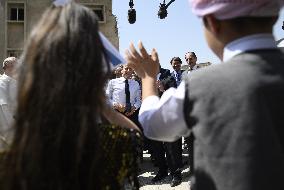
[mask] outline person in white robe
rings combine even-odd
[[[4,60],[3,65],[4,74],[0,76],[0,151],[5,149],[8,146],[12,139],[13,133],[11,127],[13,123],[14,119],[14,113],[16,106],[16,99],[17,83],[15,75],[15,67],[18,62],[18,59],[14,57],[9,57]]]

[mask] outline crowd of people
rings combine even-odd
[[[113,78],[107,83],[106,94],[108,98],[108,102],[111,107],[127,117],[132,121],[143,131],[143,129],[138,120],[138,115],[141,104],[141,82],[132,68],[131,68],[127,64],[123,65],[120,65],[113,70]],[[184,164],[189,162],[192,171],[193,169],[193,136],[185,138],[185,144],[188,149],[190,160],[182,160],[182,138],[180,138],[174,142],[162,142],[149,139],[145,136],[144,141],[145,147],[149,152],[154,165],[158,167],[158,172],[152,180],[152,182],[158,182],[168,176],[168,169],[172,178],[171,185],[173,187],[179,185],[182,181],[181,171]],[[193,52],[187,52],[185,55],[186,64],[183,70],[182,68],[182,60],[178,57],[173,57],[169,62],[173,70],[172,73],[170,70],[160,67],[156,80],[159,96],[161,97],[164,92],[170,88],[177,88],[181,82],[183,77],[185,77],[191,72],[198,69],[197,58],[196,54]]]
[[[138,45],[138,51],[132,43],[126,53],[126,64],[114,66],[100,33],[97,17],[93,11],[72,1],[65,0],[56,3],[46,10],[42,17],[31,33],[20,58],[8,57],[3,62],[3,73],[0,78],[0,189],[6,190],[103,189],[139,189],[138,172],[142,151],[146,148],[151,154],[154,165],[159,169],[152,181],[159,182],[170,174],[172,187],[179,185],[182,180],[181,169],[186,161],[182,159],[182,141],[183,137],[189,153],[189,161],[191,189],[202,190],[245,190],[284,189],[283,179],[284,161],[284,111],[284,52],[277,45],[272,34],[272,28],[277,19],[280,10],[284,5],[284,0],[246,0],[240,1],[190,0],[193,12],[201,18],[204,28],[205,37],[210,48],[223,62],[202,69],[197,62],[197,55],[192,51],[185,53],[185,67],[181,57],[173,57],[169,62],[173,71],[161,67],[158,54],[154,48],[149,54],[140,41]]]

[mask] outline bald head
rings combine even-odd
[[[12,76],[12,73],[14,69],[18,62],[18,59],[15,57],[10,57],[6,58],[3,62],[3,69],[5,74],[9,76]]]
[[[197,57],[195,53],[193,52],[187,52],[185,55],[185,59],[187,63],[190,67],[192,70],[196,64],[197,60]]]

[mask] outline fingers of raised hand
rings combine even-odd
[[[136,63],[137,65],[137,59],[136,61],[135,57],[133,57],[129,51],[130,50],[126,50],[125,53],[127,63],[131,68],[135,69],[137,67]]]
[[[134,56],[131,52],[131,50],[127,50],[129,49],[125,50],[125,55],[127,63],[127,65],[136,71],[138,71],[136,70],[140,68],[139,67],[140,61],[137,61],[140,59],[136,59],[138,58]]]
[[[135,59],[131,54],[129,50],[125,50],[125,55],[128,63],[129,62],[135,62]]]
[[[135,48],[133,43],[131,43],[129,49],[130,49],[130,53],[137,59],[141,59],[141,57],[139,53],[137,52],[136,48]]]
[[[152,56],[153,61],[159,63],[158,53],[157,53],[156,49],[153,49],[151,53],[151,58]]]
[[[149,59],[150,57],[148,53],[144,47],[141,41],[139,41],[138,45],[139,51],[140,51],[143,58],[145,59]]]

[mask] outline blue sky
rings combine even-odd
[[[159,7],[159,3],[164,2],[161,0],[134,0],[134,7],[136,10],[136,23],[132,24],[129,24],[127,18],[128,7],[129,0],[113,0],[113,14],[117,15],[118,23],[118,27],[120,42],[120,51],[123,56],[125,51],[128,47],[131,41],[137,44],[139,40],[141,40],[149,52],[152,48],[156,48],[159,54],[160,64],[165,68],[171,69],[170,61],[172,57],[177,56],[183,60],[183,64],[185,63],[184,56],[187,51],[194,51],[198,58],[198,62],[206,62],[219,63],[219,60],[208,47],[203,34],[203,28],[200,19],[193,15],[189,6],[188,0],[177,0],[170,5],[168,9],[168,16],[164,19],[159,19],[157,15]],[[284,37],[284,32],[281,27],[284,20],[284,12],[282,9],[279,19],[274,28],[274,32],[276,40]],[[170,1],[166,0],[166,3]]]

